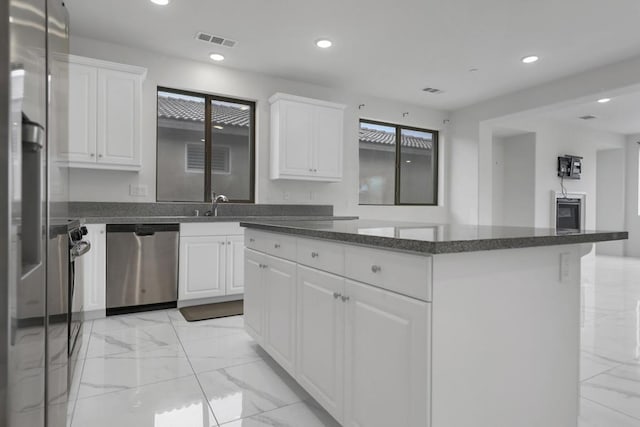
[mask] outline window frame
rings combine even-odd
[[[364,118],[360,118],[358,122],[358,132],[360,131],[362,123],[391,127],[395,129],[395,142],[394,193],[394,204],[366,203],[361,203],[358,194],[358,206],[439,206],[439,166],[440,161],[439,154],[439,131],[431,129],[410,126],[386,122]],[[433,182],[434,188],[434,203],[400,203],[401,187],[401,153],[402,155],[401,134],[402,130],[407,130],[431,133],[433,136],[433,145],[434,169],[433,174],[434,178]],[[358,164],[360,169],[360,158],[358,158]],[[358,138],[358,147],[361,142]]]
[[[212,138],[213,130],[211,101],[217,101],[248,105],[250,113],[249,118],[250,133],[249,131],[250,179],[249,199],[228,199],[232,203],[255,203],[255,199],[256,155],[256,102],[249,100],[229,97],[200,92],[171,88],[163,86],[156,86],[156,106],[155,110],[156,126],[156,201],[158,201],[158,97],[159,92],[165,92],[202,98],[205,100],[204,105],[205,109],[204,116],[205,155],[204,176],[204,196],[203,200],[197,201],[171,201],[165,200],[162,202],[189,203],[211,203],[212,179],[213,175],[222,174],[227,175],[231,173],[231,169],[228,173],[222,172],[218,173],[213,171],[211,161],[213,143]],[[229,154],[229,168],[231,168],[231,158]],[[228,147],[225,145],[220,145],[220,147]]]

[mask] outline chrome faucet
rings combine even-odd
[[[227,196],[221,194],[217,196],[215,192],[212,192],[211,203],[211,209],[205,213],[205,216],[213,216],[217,217],[218,215],[217,211],[219,202],[220,203],[225,203],[229,202],[229,200]]]

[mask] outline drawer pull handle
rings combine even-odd
[[[260,264],[260,268],[266,269],[267,267],[268,269],[268,265],[262,264]]]
[[[381,267],[377,265],[372,265],[371,268],[371,270],[373,273],[377,273],[381,271]]]
[[[337,299],[342,297],[343,296],[339,293],[335,292],[333,294],[334,299]]]
[[[280,244],[276,243],[275,245],[274,243],[274,248],[278,249],[279,247],[280,249]]]
[[[254,238],[250,238],[249,241],[251,242],[255,242],[255,239]]]
[[[341,296],[342,301],[344,302],[349,301],[350,297],[348,296]]]
[[[312,252],[311,255],[312,258],[318,258],[319,256],[320,255],[316,252]]]

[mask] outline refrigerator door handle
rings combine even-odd
[[[43,178],[43,150],[46,132],[43,126],[30,120],[23,112],[22,117],[22,204],[21,209],[22,223],[21,232],[22,266],[22,278],[28,275],[42,264],[43,258],[43,220],[42,216]]]

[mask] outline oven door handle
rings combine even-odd
[[[82,256],[91,250],[91,246],[90,242],[86,241],[81,241],[71,248],[71,254],[72,258],[76,258]]]

